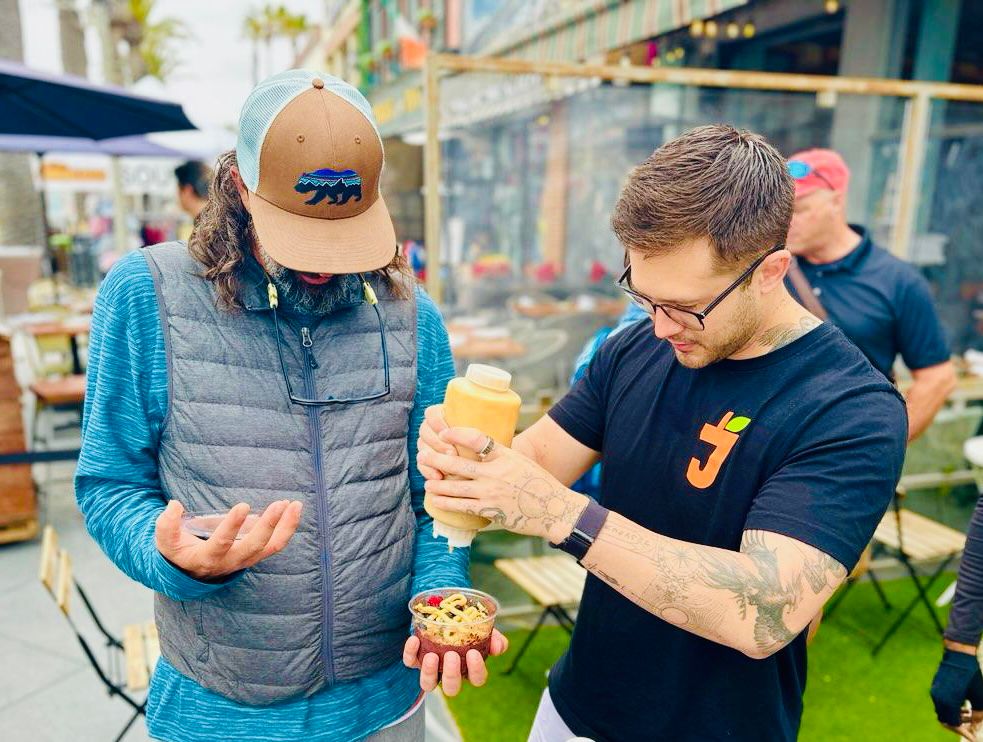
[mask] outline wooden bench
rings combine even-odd
[[[37,398],[39,404],[46,406],[81,406],[84,401],[86,386],[86,376],[82,374],[50,379],[39,379],[30,384],[30,391],[34,393]]]
[[[962,532],[905,508],[900,508],[897,514],[890,509],[882,519],[874,534],[874,541],[896,551],[904,551],[913,562],[928,562],[952,557],[961,553],[965,547],[966,537]]]
[[[495,567],[528,593],[537,604],[543,608],[535,626],[518,651],[511,665],[505,674],[510,674],[516,667],[546,619],[552,615],[563,629],[571,633],[575,622],[567,611],[567,607],[579,605],[587,574],[572,558],[562,555],[532,557],[495,560]]]
[[[66,550],[59,547],[57,534],[54,528],[49,525],[44,528],[39,571],[39,580],[49,593],[73,630],[84,653],[111,696],[120,696],[133,710],[133,714],[115,740],[119,742],[138,718],[145,713],[145,701],[137,701],[132,694],[145,690],[160,653],[156,625],[152,622],[124,626],[122,642],[105,629],[90,600],[74,577],[71,558]],[[108,655],[105,665],[99,662],[92,647],[76,626],[71,609],[71,594],[77,592],[96,627],[104,637]]]

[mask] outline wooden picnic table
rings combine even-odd
[[[452,353],[457,359],[480,360],[510,359],[524,356],[528,351],[527,347],[522,343],[510,337],[492,338],[467,337],[462,341],[451,346]]]
[[[91,327],[91,315],[83,317],[77,317],[60,320],[46,321],[28,325],[23,329],[36,338],[64,336],[69,338],[73,367],[73,373],[78,375],[83,373],[78,344],[77,336],[89,334]]]
[[[972,375],[968,375],[958,378],[956,387],[949,397],[949,400],[953,402],[962,402],[983,400],[983,377]]]
[[[530,302],[519,300],[514,301],[509,304],[518,315],[532,319],[542,319],[550,317],[576,315],[580,314],[591,315],[598,315],[610,318],[618,318],[624,312],[626,305],[625,301],[620,299],[594,298],[587,304],[574,300]]]
[[[75,336],[89,333],[91,329],[91,315],[89,316],[72,318],[63,320],[46,321],[27,325],[24,330],[36,337],[55,336]]]

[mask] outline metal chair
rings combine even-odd
[[[872,543],[879,550],[892,556],[904,567],[916,589],[916,594],[900,612],[872,649],[872,655],[876,656],[919,604],[924,605],[937,632],[942,636],[944,628],[928,594],[947,568],[964,550],[966,537],[959,531],[901,506],[906,493],[903,487],[898,487],[891,508],[883,517],[875,532]],[[852,574],[845,586],[826,612],[828,618],[857,581]],[[886,609],[892,608],[871,569],[868,573]],[[918,565],[935,565],[930,571],[921,571]]]
[[[511,674],[514,670],[548,617],[552,616],[568,634],[572,633],[575,620],[565,608],[579,604],[583,591],[587,572],[569,557],[557,555],[495,560],[495,567],[527,592],[543,609],[533,629],[517,652],[513,661],[504,674]]]
[[[159,643],[155,623],[150,622],[125,626],[122,641],[105,628],[88,597],[73,575],[71,560],[67,551],[58,547],[58,539],[54,528],[49,525],[44,528],[39,578],[70,625],[86,657],[111,697],[118,696],[134,711],[114,741],[120,742],[138,718],[145,715],[146,700],[138,700],[134,694],[147,688],[152,670],[159,656]],[[93,648],[77,627],[70,610],[70,596],[74,587],[94,624],[103,637],[107,655],[105,664],[99,661]]]

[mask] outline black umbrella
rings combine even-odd
[[[38,71],[14,62],[0,60],[0,134],[24,134],[44,136],[79,137],[97,140],[151,132],[195,129],[179,104],[140,96],[118,87],[94,84],[82,78]]]

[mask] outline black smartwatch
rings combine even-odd
[[[551,547],[558,549],[574,556],[579,564],[587,553],[607,519],[609,511],[592,498],[588,498],[588,504],[579,517],[570,535],[560,543],[556,544],[549,543]]]

